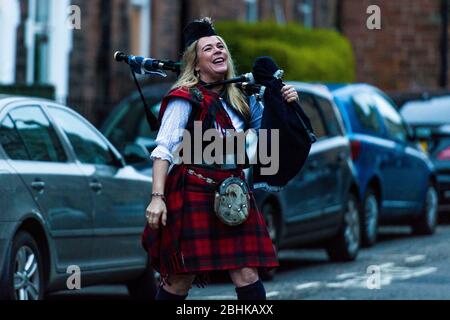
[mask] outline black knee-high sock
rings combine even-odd
[[[266,292],[263,284],[260,279],[258,281],[252,284],[242,287],[238,287],[234,290],[236,290],[238,300],[266,300]]]
[[[188,295],[178,295],[170,293],[163,289],[162,285],[158,290],[157,294],[156,295],[155,300],[172,300],[179,301],[186,300],[186,299]]]

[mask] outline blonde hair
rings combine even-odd
[[[196,76],[195,67],[197,63],[197,49],[198,39],[188,47],[185,51],[182,58],[182,69],[180,77],[172,87],[172,89],[177,88],[191,88],[197,85],[200,79]],[[238,111],[247,121],[250,120],[250,109],[246,97],[243,92],[233,85],[226,85],[226,96],[231,105],[231,107]],[[225,48],[228,53],[228,63],[227,61],[228,70],[225,76],[225,80],[235,77],[235,68],[228,47],[223,39],[219,36],[216,37],[223,43]]]

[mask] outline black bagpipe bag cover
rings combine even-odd
[[[270,153],[272,149],[271,130],[275,129],[279,130],[279,169],[277,173],[272,175],[262,175],[260,169],[266,167],[270,167],[270,164],[264,166],[259,162],[253,166],[253,184],[266,184],[270,187],[277,188],[282,188],[293,178],[297,175],[302,168],[309,154],[313,140],[311,137],[313,130],[309,119],[297,102],[288,103],[282,98],[281,89],[284,85],[281,79],[275,77],[275,73],[280,69],[271,57],[259,57],[255,62],[253,69],[253,75],[257,84],[262,85],[266,87],[263,98],[264,106],[261,128],[268,130],[268,152]],[[275,156],[271,155],[273,162]]]

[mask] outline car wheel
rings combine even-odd
[[[363,246],[368,247],[372,246],[376,243],[378,230],[379,214],[380,206],[378,197],[374,190],[370,188],[367,192],[365,196],[362,208],[361,220],[361,224],[362,242]]]
[[[43,262],[38,245],[31,235],[27,232],[21,231],[14,238],[10,252],[9,259],[9,263],[6,269],[7,274],[3,277],[4,281],[1,285],[5,287],[4,294],[6,299],[11,300],[42,300],[44,297],[44,273]]]
[[[157,292],[157,280],[155,276],[155,272],[148,262],[145,270],[141,276],[131,281],[127,284],[128,291],[132,299],[139,300],[154,300]]]
[[[350,192],[345,206],[344,207],[343,222],[339,232],[329,243],[327,247],[327,252],[331,261],[351,261],[355,259],[358,253],[360,246],[360,223],[358,206],[358,202],[356,196]]]
[[[275,252],[278,250],[279,236],[278,220],[275,208],[271,203],[266,203],[262,208],[262,213],[267,226],[268,232],[270,237],[272,241]],[[260,278],[264,281],[270,281],[274,279],[277,269],[277,268],[268,269],[266,268],[259,268],[259,274]]]
[[[423,235],[430,235],[434,233],[436,229],[437,225],[438,215],[438,194],[435,185],[429,185],[426,195],[425,199],[425,203],[421,214],[416,221],[412,224],[413,233]]]

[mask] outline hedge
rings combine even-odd
[[[319,29],[306,29],[295,24],[280,25],[270,22],[249,23],[232,22],[216,22],[215,26],[219,34],[224,38],[228,45],[239,73],[250,72],[255,59],[259,56],[272,56],[280,67],[285,71],[285,80],[292,80],[314,82],[353,82],[355,78],[355,64],[352,48],[348,40],[335,31]]]

